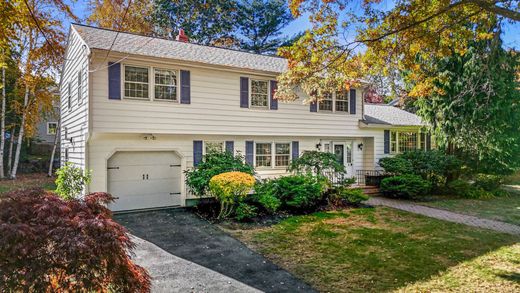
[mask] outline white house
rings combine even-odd
[[[359,170],[375,170],[379,159],[388,154],[415,148],[426,148],[429,143],[419,131],[422,124],[417,116],[387,105],[364,105],[362,88],[335,93],[319,104],[303,104],[304,96],[295,102],[283,103],[273,99],[277,75],[286,69],[287,63],[285,59],[214,47],[198,45],[183,41],[173,41],[79,25],[71,25],[60,86],[61,96],[61,116],[63,127],[61,134],[61,162],[69,161],[83,168],[92,170],[92,180],[87,191],[107,191],[120,198],[110,207],[114,210],[140,209],[192,204],[194,198],[185,188],[183,171],[197,164],[208,149],[221,149],[243,154],[247,163],[254,165],[260,177],[285,175],[288,162],[306,150],[321,150],[335,153],[353,177]]]

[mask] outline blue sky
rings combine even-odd
[[[514,48],[518,50],[520,49],[520,21],[515,23],[505,23],[503,31],[503,36],[504,46],[508,48]],[[303,30],[310,28],[310,24],[308,20],[308,16],[305,15],[295,20],[284,29],[284,34],[290,36],[294,35]],[[78,0],[78,1],[74,3],[70,1],[64,1],[70,4],[75,14],[79,17],[83,19],[88,15],[88,8],[85,1]],[[382,7],[380,8],[389,9],[393,7],[393,0],[384,0],[379,4]],[[354,4],[354,11],[360,11],[359,4]],[[65,25],[69,25],[67,21]]]

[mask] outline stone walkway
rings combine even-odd
[[[515,235],[520,235],[520,226],[498,221],[471,216],[452,212],[445,210],[428,207],[416,204],[412,202],[403,200],[398,200],[379,197],[372,197],[365,203],[373,205],[385,206],[418,214],[434,218],[481,228],[489,229],[504,233]]]

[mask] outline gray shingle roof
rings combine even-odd
[[[421,126],[425,125],[422,121],[420,117],[414,114],[395,107],[389,105],[379,104],[365,104],[364,111],[364,118],[363,122],[367,124],[378,124],[396,126]]]
[[[120,32],[112,48],[112,51],[121,53],[142,55],[163,58],[168,58],[187,61],[245,69],[262,71],[276,73],[280,73],[286,70],[287,66],[286,59],[273,56],[269,56],[234,50],[169,40],[149,37],[128,33]],[[110,30],[75,24],[71,25],[91,49],[109,50],[117,32]]]

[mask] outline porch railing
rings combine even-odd
[[[390,176],[388,175],[391,175],[382,170],[356,170],[356,180],[358,185],[375,186],[379,186],[383,178]]]

